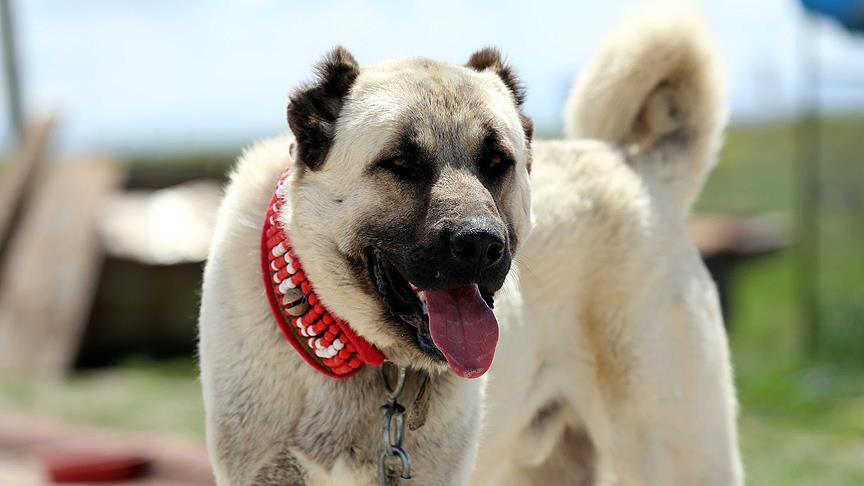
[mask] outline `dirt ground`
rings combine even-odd
[[[130,486],[201,486],[214,484],[205,451],[200,445],[160,435],[122,432],[110,430],[66,425],[60,422],[20,415],[0,413],[0,484],[7,486],[40,486],[52,484],[45,471],[44,458],[68,451],[80,453],[86,451],[136,454],[148,460],[150,464],[147,474],[139,479],[114,483],[99,482],[101,486],[121,485]],[[81,486],[86,483],[75,483]]]

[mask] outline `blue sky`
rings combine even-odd
[[[172,148],[240,145],[285,129],[284,106],[291,87],[311,76],[310,66],[328,49],[339,42],[349,48],[362,64],[400,57],[425,56],[463,64],[472,51],[487,45],[498,45],[518,69],[529,90],[526,109],[541,128],[559,129],[562,103],[573,76],[589,58],[606,32],[643,2],[626,0],[612,2],[420,1],[291,2],[274,0],[186,2],[155,0],[144,2],[36,0],[16,1],[16,8],[25,100],[32,113],[57,108],[62,116],[62,143],[65,148]],[[828,110],[864,110],[864,38],[849,35],[827,20],[805,20],[797,0],[705,0],[701,4],[718,40],[727,66],[733,117],[738,120],[784,116],[794,113],[801,88],[799,55],[806,40],[819,50],[825,83],[821,96]],[[0,128],[4,140],[9,132],[8,121],[3,118]]]

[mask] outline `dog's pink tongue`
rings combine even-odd
[[[429,330],[434,343],[442,352],[446,358],[450,367],[457,375],[467,378],[475,378],[483,375],[489,368],[492,362],[499,332],[497,321],[492,311],[481,297],[478,287],[473,284],[445,290],[427,290],[425,296],[429,320]]]

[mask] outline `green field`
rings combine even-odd
[[[738,391],[741,404],[741,440],[749,485],[864,485],[864,169],[860,155],[864,152],[864,117],[827,120],[823,125],[822,178],[823,202],[819,232],[821,272],[812,276],[819,285],[821,304],[820,346],[816,353],[807,352],[809,336],[801,318],[797,294],[797,254],[794,247],[754,261],[736,271],[731,298],[735,304],[729,317]],[[201,439],[203,431],[198,385],[191,359],[164,363],[132,362],[111,371],[80,373],[61,383],[3,382],[0,406],[112,426],[166,431]],[[696,210],[731,212],[744,215],[777,214],[793,227],[798,201],[796,164],[800,134],[792,124],[734,126],[729,132],[721,159]]]
[[[730,335],[742,414],[741,426],[742,446],[750,485],[864,485],[864,224],[864,167],[860,156],[864,148],[864,118],[827,119],[822,125],[821,176],[822,208],[819,214],[819,275],[812,275],[820,290],[819,350],[809,353],[809,335],[801,316],[798,294],[798,254],[794,247],[754,262],[738,270],[731,298],[735,304],[729,320],[734,332]],[[788,125],[738,126],[730,130],[722,157],[696,209],[703,211],[724,211],[745,214],[778,213],[793,229],[799,202],[798,154],[802,137],[798,126]]]

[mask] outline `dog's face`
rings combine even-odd
[[[296,165],[290,209],[290,233],[306,271],[323,301],[393,361],[437,367],[446,362],[460,376],[480,377],[490,366],[499,331],[491,309],[494,293],[503,285],[518,245],[529,228],[530,202],[529,186],[531,121],[521,113],[522,91],[510,68],[502,64],[497,51],[487,49],[474,54],[465,67],[421,59],[400,61],[360,69],[347,50],[337,49],[320,64],[318,81],[293,93],[288,109],[288,119],[296,140],[294,155]]]

